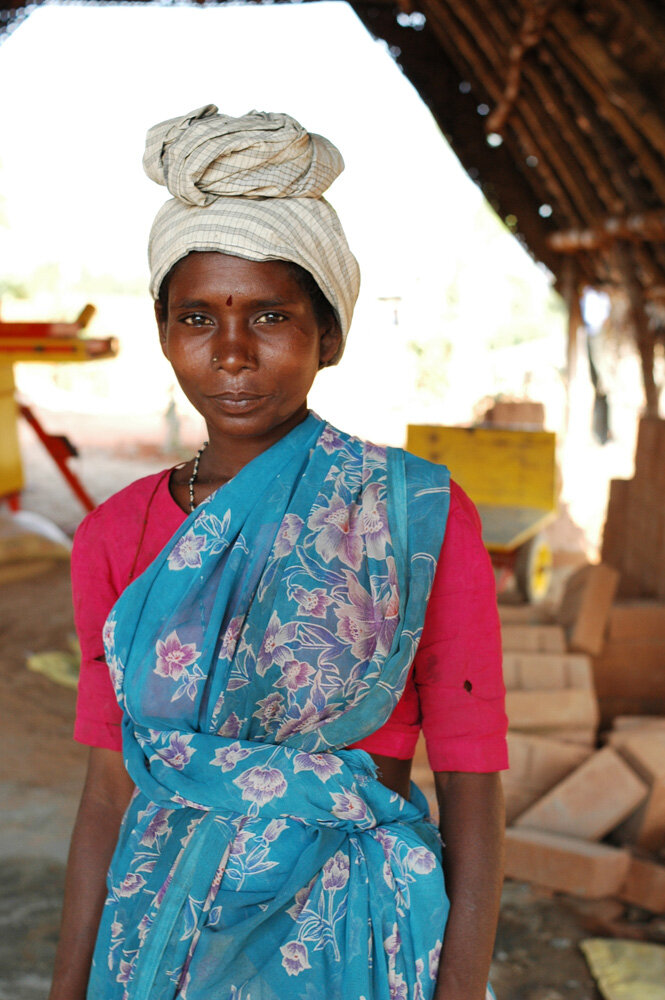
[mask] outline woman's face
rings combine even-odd
[[[228,437],[265,441],[266,448],[282,437],[306,417],[308,393],[318,369],[330,361],[339,346],[340,332],[334,320],[318,321],[309,295],[302,289],[287,263],[279,261],[254,262],[215,252],[195,252],[180,260],[171,273],[166,316],[158,302],[155,306],[162,348],[187,398],[206,420],[211,442]]]

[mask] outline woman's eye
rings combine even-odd
[[[181,318],[181,322],[186,325],[196,327],[211,325],[212,321],[207,317],[202,314],[193,313],[195,314],[189,314]]]
[[[255,321],[257,324],[268,325],[276,324],[285,321],[287,317],[282,313],[270,311],[271,312],[266,312],[257,317]]]

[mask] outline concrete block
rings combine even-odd
[[[498,607],[499,617],[502,625],[527,625],[554,624],[552,615],[540,605],[524,604],[506,604],[499,602]]]
[[[611,566],[602,563],[583,567],[568,578],[557,615],[557,622],[566,629],[569,650],[595,654],[600,653],[603,647],[608,619],[619,581],[619,572]]]
[[[665,603],[653,601],[635,601],[630,602],[614,604],[610,612],[608,626],[608,639],[612,642],[619,642],[647,640],[665,643]]]
[[[508,691],[506,695],[506,709],[511,729],[523,731],[566,729],[593,729],[598,723],[599,716],[598,705],[594,692],[587,689],[563,689],[548,691]]]
[[[659,696],[649,697],[641,695],[637,696],[630,696],[624,695],[617,697],[605,694],[599,701],[601,720],[601,728],[606,731],[611,727],[615,718],[620,715],[633,715],[640,716],[647,713],[653,714],[654,716],[665,715],[665,693]]]
[[[636,905],[655,913],[661,914],[665,912],[665,866],[644,859],[632,858],[625,881],[620,888],[617,894],[619,899],[624,902]]]
[[[516,821],[516,826],[538,829],[588,840],[599,840],[629,816],[648,795],[648,787],[615,751],[607,746],[590,757],[527,810]]]
[[[512,828],[506,831],[506,850],[505,873],[509,877],[542,885],[554,890],[589,899],[596,899],[615,895],[626,879],[631,859],[628,851],[605,845],[535,830]]]
[[[665,847],[665,733],[654,732],[649,734],[637,734],[623,742],[618,749],[621,755],[649,787],[648,795],[642,806],[616,831],[617,838],[624,843],[629,843],[649,851],[658,851]]]
[[[503,666],[504,682],[507,690],[553,690],[570,688],[581,689],[593,689],[593,672],[590,659],[586,656],[578,654],[503,652]]]
[[[544,429],[545,409],[543,403],[534,401],[525,400],[516,401],[498,400],[485,413],[484,421],[494,426],[511,427],[520,427],[524,429]]]
[[[603,726],[608,728],[616,714],[665,714],[665,642],[645,640],[621,641],[611,640],[606,643],[601,655],[592,659],[595,686],[600,703]]]
[[[613,641],[606,644],[602,654],[592,659],[594,677],[598,696],[603,697],[607,695],[618,697],[640,697],[644,698],[665,696],[665,643],[647,640],[624,642]]]
[[[563,743],[557,740],[511,732],[508,736],[510,769],[501,773],[506,807],[506,820],[509,824],[584,761],[591,753],[590,748],[573,744]]]
[[[627,716],[618,716],[614,719],[613,728],[613,732],[626,732],[633,735],[637,734],[636,730],[665,731],[665,717],[646,715],[639,716],[629,715]]]
[[[652,717],[644,716],[619,716],[614,719],[613,729],[605,734],[605,743],[618,750],[635,736],[648,736],[654,734],[665,734],[665,717],[656,716]]]
[[[555,740],[564,744],[584,747],[588,749],[595,749],[597,744],[597,726],[591,726],[589,727],[573,728],[545,727],[530,729],[529,734]]]
[[[566,649],[566,640],[564,630],[559,625],[519,625],[507,624],[502,629],[502,643],[504,651],[516,651],[540,653],[564,653]]]

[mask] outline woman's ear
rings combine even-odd
[[[162,351],[166,356],[166,331],[167,321],[160,300],[155,300],[154,307],[155,316],[158,328],[160,343]]]
[[[320,347],[319,368],[327,367],[338,352],[342,338],[341,332],[336,318],[331,317],[322,331],[320,338]]]

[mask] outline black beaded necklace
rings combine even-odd
[[[196,506],[194,492],[194,486],[197,480],[200,460],[203,453],[208,444],[207,440],[199,449],[196,454],[192,473],[188,481],[189,501],[189,507],[190,513],[193,512]]]

